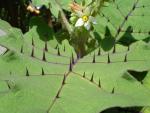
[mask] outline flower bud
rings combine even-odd
[[[73,16],[70,18],[70,22],[73,24],[76,22],[77,18],[78,17]]]
[[[75,12],[78,11],[82,11],[83,7],[78,4],[74,2],[70,4],[70,6],[71,10]]]

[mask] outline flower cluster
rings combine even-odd
[[[70,5],[71,8],[74,14],[74,16],[78,17],[77,18],[75,23],[75,27],[79,27],[83,26],[88,30],[90,30],[92,26],[92,24],[96,24],[96,20],[94,16],[92,16],[92,8],[89,6],[85,7],[78,5],[80,4],[74,3]]]

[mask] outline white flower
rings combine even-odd
[[[90,30],[92,24],[96,24],[96,20],[95,17],[91,16],[90,12],[91,14],[91,8],[89,7],[87,7],[84,12],[78,11],[77,13],[76,11],[78,18],[79,16],[79,18],[76,23],[75,26],[75,27],[79,27],[83,26],[88,30]]]
[[[83,16],[77,20],[76,25],[75,23],[75,27],[79,27],[83,26],[88,30],[90,30],[91,26],[91,24],[96,24],[96,19],[94,17],[90,16],[87,16],[85,15]]]

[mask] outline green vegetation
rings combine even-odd
[[[77,3],[72,3],[72,0],[61,0],[61,3],[56,0],[32,0],[32,2],[25,0],[17,2],[24,9],[17,9],[24,12],[18,14],[20,18],[15,24],[11,24],[16,20],[10,19],[11,18],[6,12],[10,13],[7,7],[1,7],[0,32],[0,46],[7,49],[0,57],[0,113],[150,113],[149,107],[150,105],[150,54],[150,25],[149,18],[150,20],[149,0],[76,0]],[[80,18],[84,23],[81,22],[77,23]]]

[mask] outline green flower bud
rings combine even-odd
[[[71,13],[71,17],[76,16],[76,14],[75,13]]]
[[[69,19],[72,24],[76,24],[75,23],[77,19],[77,17],[75,16],[73,16]]]

